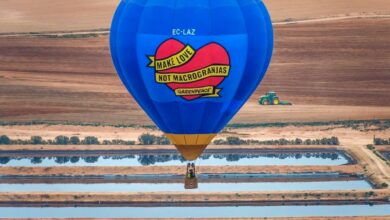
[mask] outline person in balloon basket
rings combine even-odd
[[[187,178],[194,178],[196,177],[195,172],[195,167],[194,163],[188,163],[187,166]]]
[[[185,189],[196,189],[198,188],[198,184],[196,176],[196,172],[194,163],[188,163],[187,166],[187,172],[186,172],[184,185]]]

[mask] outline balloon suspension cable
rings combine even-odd
[[[200,168],[200,164],[201,160],[200,161],[199,156],[195,161],[196,168],[196,172],[199,173],[200,169],[198,168]]]

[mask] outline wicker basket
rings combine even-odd
[[[187,177],[185,179],[185,189],[194,189],[198,188],[198,182],[196,177],[191,178]]]

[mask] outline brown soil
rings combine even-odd
[[[108,28],[109,26],[116,7],[120,3],[115,0],[71,0],[63,1],[37,0],[33,2],[29,0],[20,0],[16,1],[10,0],[4,0],[0,2],[0,14],[2,15],[0,19],[1,32],[28,32],[62,30],[68,30]]]
[[[356,19],[333,22],[287,25],[277,26],[275,30],[276,42],[276,48],[271,67],[262,85],[256,94],[259,95],[270,89],[276,90],[280,95],[282,99],[292,100],[295,104],[307,104],[312,103],[330,105],[369,105],[390,106],[390,98],[385,96],[390,92],[385,84],[390,78],[385,75],[390,67],[388,62],[382,59],[390,54],[390,47],[385,46],[390,32],[384,31],[385,25],[389,23],[390,19]],[[329,108],[329,112],[333,112],[333,108]],[[375,57],[379,55],[385,57]]]
[[[109,28],[115,9],[118,4],[118,0],[69,0],[65,1],[35,0],[33,4],[28,0],[2,0],[0,3],[0,28],[0,32],[27,32],[48,31],[71,30],[79,30],[103,28]],[[314,4],[312,0],[296,0],[292,1],[286,0],[264,0],[274,21],[293,20],[346,15],[376,13],[390,13],[390,7],[387,0],[316,0]]]
[[[381,146],[375,146],[376,150],[380,151],[381,152],[388,152],[389,154],[390,150],[390,145],[383,145]]]
[[[390,18],[379,19],[358,19],[275,26],[276,43],[274,57],[269,71],[260,87],[232,122],[312,121],[322,121],[350,119],[390,118],[390,79],[388,75],[390,65],[387,61],[390,53]],[[56,39],[29,37],[7,37],[0,40],[0,120],[5,121],[13,121],[50,120],[139,124],[150,124],[151,122],[127,92],[116,75],[110,59],[107,37],[72,39]],[[255,100],[268,90],[276,90],[282,99],[294,102],[293,106],[258,106]]]
[[[92,167],[0,167],[0,173],[3,175],[20,175],[24,176],[29,175],[43,176],[50,175],[60,176],[63,175],[67,176],[72,175],[121,175],[144,174],[183,174],[184,166],[166,166],[162,167],[158,166],[134,167],[100,167],[98,168],[90,166]],[[363,169],[357,165],[344,165],[340,166],[202,166],[198,169],[197,173],[265,173],[282,174],[296,172],[300,173],[307,172],[336,172],[350,174],[363,173]]]

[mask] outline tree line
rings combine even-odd
[[[87,136],[82,139],[77,136],[72,136],[70,137],[62,135],[58,136],[53,139],[44,139],[40,136],[31,136],[30,139],[12,139],[5,135],[1,135],[0,138],[0,145],[133,145],[137,144],[136,141],[130,140],[115,139],[111,140],[104,140],[100,141],[96,136]],[[146,133],[138,137],[138,144],[143,145],[167,145],[171,144],[168,138],[163,135],[162,136]]]
[[[44,139],[40,136],[33,136],[29,139],[12,139],[5,135],[0,136],[0,145],[133,145],[137,144],[144,145],[170,145],[171,143],[167,137],[163,135],[155,135],[147,133],[139,136],[138,141],[117,139],[100,141],[97,137],[93,136],[87,136],[82,139],[77,136],[72,136],[70,137],[62,135],[58,136],[53,139]],[[216,145],[339,145],[339,141],[337,137],[326,138],[316,139],[302,139],[298,138],[290,140],[284,138],[273,140],[265,140],[263,141],[251,139],[242,139],[238,137],[228,137],[225,139],[217,139],[212,142]]]
[[[329,138],[313,139],[305,139],[305,140],[298,138],[290,140],[284,138],[273,140],[265,140],[263,141],[251,139],[242,139],[238,137],[228,137],[225,139],[217,139],[212,142],[216,145],[340,145],[339,140],[338,138],[333,136],[334,137]]]
[[[0,138],[0,145],[97,145],[101,144],[106,145],[134,145],[136,141],[129,141],[117,139],[111,140],[107,140],[99,141],[98,137],[92,136],[87,136],[81,140],[78,136],[72,136],[70,137],[61,135],[56,137],[53,139],[44,139],[40,136],[33,136],[29,139],[10,139],[7,135],[2,135]]]

